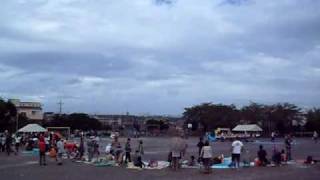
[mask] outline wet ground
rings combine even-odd
[[[7,157],[4,153],[0,153],[0,180],[35,180],[39,179],[58,180],[83,180],[117,179],[121,180],[136,179],[144,179],[148,180],[163,179],[227,179],[279,179],[319,179],[320,175],[320,164],[312,165],[304,165],[299,163],[280,167],[257,167],[236,169],[214,170],[212,174],[206,175],[200,173],[198,169],[182,169],[175,173],[169,169],[159,170],[132,170],[116,167],[100,167],[100,168],[85,164],[72,162],[68,160],[64,160],[64,166],[57,166],[54,160],[48,158],[48,165],[39,167],[37,157],[32,156],[14,155]],[[161,160],[166,160],[171,141],[170,138],[141,138],[144,142],[145,153],[144,160],[152,159]],[[316,159],[320,159],[320,143],[316,144],[311,139],[295,139],[293,147],[293,158],[296,160],[304,160],[309,154]],[[248,159],[253,160],[259,145],[263,144],[269,155],[271,155],[274,144],[279,149],[283,148],[283,140],[279,139],[274,143],[270,143],[268,139],[258,139],[264,143],[244,143],[246,150],[242,157]],[[211,144],[215,155],[223,154],[229,157],[231,142],[216,142]],[[197,154],[197,138],[189,138],[187,142],[189,146],[186,157]],[[101,150],[103,150],[105,145],[111,140],[107,138],[101,140]],[[137,139],[132,139],[132,146],[135,147],[138,141]],[[121,139],[122,143],[126,139]]]

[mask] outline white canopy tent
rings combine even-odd
[[[47,129],[46,129],[41,126],[37,124],[29,124],[24,127],[18,130],[18,132],[24,133],[28,133],[43,132],[47,132]]]
[[[258,125],[254,124],[250,124],[246,125],[238,125],[231,131],[240,132],[261,132],[263,131]]]

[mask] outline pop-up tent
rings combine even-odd
[[[259,132],[263,131],[258,125],[254,124],[250,124],[246,125],[238,125],[231,131],[240,132]]]
[[[37,124],[29,124],[24,127],[18,130],[18,132],[25,133],[30,133],[43,132],[47,132],[47,129],[46,129],[41,126]]]

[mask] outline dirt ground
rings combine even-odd
[[[176,172],[169,169],[159,170],[129,170],[124,168],[114,167],[100,167],[100,168],[85,164],[72,162],[68,160],[64,160],[64,166],[57,166],[55,161],[48,159],[48,166],[38,166],[38,157],[30,156],[16,155],[7,156],[3,153],[0,153],[0,180],[35,180],[39,179],[58,180],[62,180],[115,179],[123,180],[132,179],[144,179],[148,180],[163,179],[217,179],[278,179],[320,179],[320,163],[313,165],[304,165],[299,163],[280,167],[258,167],[235,169],[213,170],[213,173],[209,175],[202,174],[198,169],[182,169]],[[141,138],[144,142],[145,153],[144,160],[152,159],[161,160],[166,160],[171,141],[170,138]],[[309,154],[316,159],[320,159],[320,143],[316,144],[310,139],[294,139],[293,152],[293,158],[296,160],[304,160]],[[245,151],[242,157],[251,160],[255,158],[259,145],[263,144],[269,155],[271,155],[274,144],[270,144],[269,139],[259,139],[262,143],[245,143]],[[231,142],[216,142],[211,144],[215,155],[224,154],[226,157],[230,155],[230,148]],[[196,145],[198,140],[197,138],[188,138],[188,149],[186,158],[192,155],[197,155],[197,149]],[[101,152],[110,140],[110,138],[101,139]],[[276,144],[278,149],[283,148],[283,139],[277,139]],[[139,139],[132,139],[132,145],[134,149]],[[126,141],[122,137],[121,142]]]

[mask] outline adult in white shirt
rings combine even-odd
[[[271,135],[271,141],[274,142],[275,140],[275,132],[272,132]]]
[[[177,170],[179,167],[179,161],[181,158],[182,151],[184,147],[184,144],[182,138],[179,136],[177,136],[173,138],[171,144],[171,158],[172,156],[171,166],[173,170]]]
[[[19,149],[21,141],[21,137],[17,135],[14,136],[15,144],[15,150],[16,150],[15,154],[17,154],[19,151]]]
[[[4,152],[5,150],[5,143],[6,139],[5,135],[1,135],[0,138],[0,152]]]
[[[316,144],[318,140],[318,135],[317,131],[314,131],[313,135],[313,139]]]
[[[238,137],[237,137],[235,141],[233,141],[232,146],[232,165],[237,168],[238,168],[240,163],[240,156],[243,149],[243,145],[244,146],[242,142],[240,141]]]
[[[207,140],[201,150],[200,156],[202,159],[205,169],[205,173],[210,173],[210,161],[212,158],[212,149],[208,141]]]

